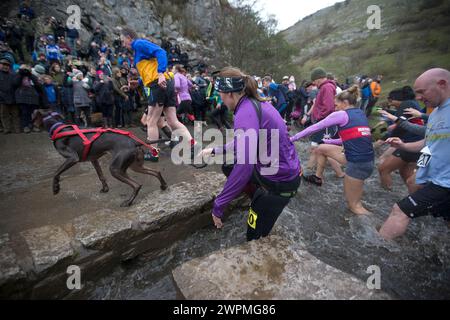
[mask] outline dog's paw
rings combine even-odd
[[[53,194],[55,195],[59,194],[60,190],[60,185],[58,184],[54,184],[53,187]]]
[[[161,184],[160,189],[164,191],[165,190],[169,187],[166,185],[162,185]]]
[[[108,186],[104,186],[100,191],[102,193],[108,193],[109,191],[109,187]]]
[[[128,200],[123,202],[122,202],[120,206],[121,207],[130,207],[132,203],[133,202]]]

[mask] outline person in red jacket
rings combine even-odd
[[[314,124],[319,122],[335,111],[336,82],[327,79],[327,72],[321,68],[315,68],[311,74],[311,80],[314,85],[318,87],[319,91],[314,104],[308,114],[311,118],[312,123]],[[327,128],[316,133],[311,136],[311,141],[310,158],[307,164],[306,168],[312,170],[317,161],[316,148],[323,143],[323,138],[331,138],[335,136],[337,132],[337,127],[330,127],[332,128]],[[329,158],[328,161],[338,177],[344,177],[345,173],[343,172],[339,163],[335,160]],[[315,183],[315,181],[311,181],[309,180],[314,179],[315,175],[305,175],[304,179],[309,182]]]

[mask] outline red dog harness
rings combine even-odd
[[[81,129],[76,125],[61,125],[54,130],[51,137],[52,142],[65,137],[74,136],[78,136],[82,139],[84,147],[81,161],[86,161],[93,142],[94,142],[103,134],[109,132],[127,136],[144,146],[150,150],[153,156],[157,156],[158,152],[155,148],[147,144],[138,138],[131,132],[116,129],[106,128],[108,129],[100,128],[85,129]],[[74,130],[62,132],[60,132],[64,129],[70,127]],[[85,136],[89,133],[95,133],[90,139]]]

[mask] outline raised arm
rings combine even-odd
[[[349,119],[347,113],[344,111],[338,111],[331,114],[327,117],[321,121],[309,127],[289,139],[294,142],[311,135],[324,129],[335,125],[344,126],[348,123]]]

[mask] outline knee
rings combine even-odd
[[[158,116],[158,118],[154,116],[151,116],[147,117],[147,125],[152,126],[156,126],[158,122],[159,118]]]
[[[403,224],[404,223],[408,224],[410,220],[410,219],[400,208],[397,204],[395,204],[392,210],[391,215],[390,217],[394,219],[398,222]]]

